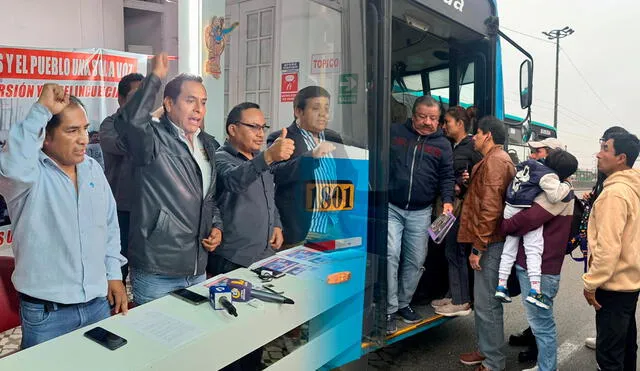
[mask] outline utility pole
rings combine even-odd
[[[559,61],[560,39],[568,36],[574,33],[574,30],[567,26],[565,28],[552,30],[548,32],[541,32],[551,40],[556,40],[556,63],[555,86],[554,114],[554,128],[558,129],[557,128],[558,118],[558,95],[559,73]]]

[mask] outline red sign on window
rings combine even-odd
[[[282,73],[281,82],[281,102],[293,102],[298,90],[298,72],[293,72],[291,73]]]

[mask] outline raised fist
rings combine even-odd
[[[169,65],[168,60],[168,56],[166,52],[162,52],[153,57],[152,62],[152,71],[155,75],[161,79],[163,79],[167,76],[168,72]]]
[[[69,103],[69,94],[65,92],[65,90],[63,86],[56,84],[49,83],[44,85],[42,91],[38,100],[38,103],[42,105],[48,109],[53,115],[60,113]]]

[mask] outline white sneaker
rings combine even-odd
[[[534,366],[533,368],[525,369],[521,370],[523,371],[537,371],[540,369],[536,366],[538,365]]]
[[[596,338],[594,337],[590,337],[585,339],[585,345],[587,348],[595,350],[596,348]]]

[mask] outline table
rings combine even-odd
[[[193,305],[172,296],[167,296],[130,310],[127,316],[117,315],[39,345],[0,359],[0,371],[65,370],[210,370],[222,367],[310,320],[310,341],[271,366],[269,370],[296,370],[317,369],[345,351],[360,348],[362,319],[365,259],[366,253],[357,250],[340,254],[328,254],[338,257],[318,271],[319,276],[306,278],[287,275],[272,282],[276,288],[295,301],[295,305],[280,305],[266,302],[261,310],[242,303],[236,303],[238,318],[233,317],[222,311],[214,311],[208,303]],[[160,317],[182,322],[187,333],[179,332],[189,340],[175,347],[134,329],[138,323]],[[126,339],[128,344],[112,352],[84,337],[84,332],[96,326],[100,326]],[[329,285],[320,279],[326,274],[350,269],[353,275],[350,281],[337,285]],[[243,267],[224,276],[255,281],[257,275]],[[201,284],[189,289],[208,296],[208,289]]]

